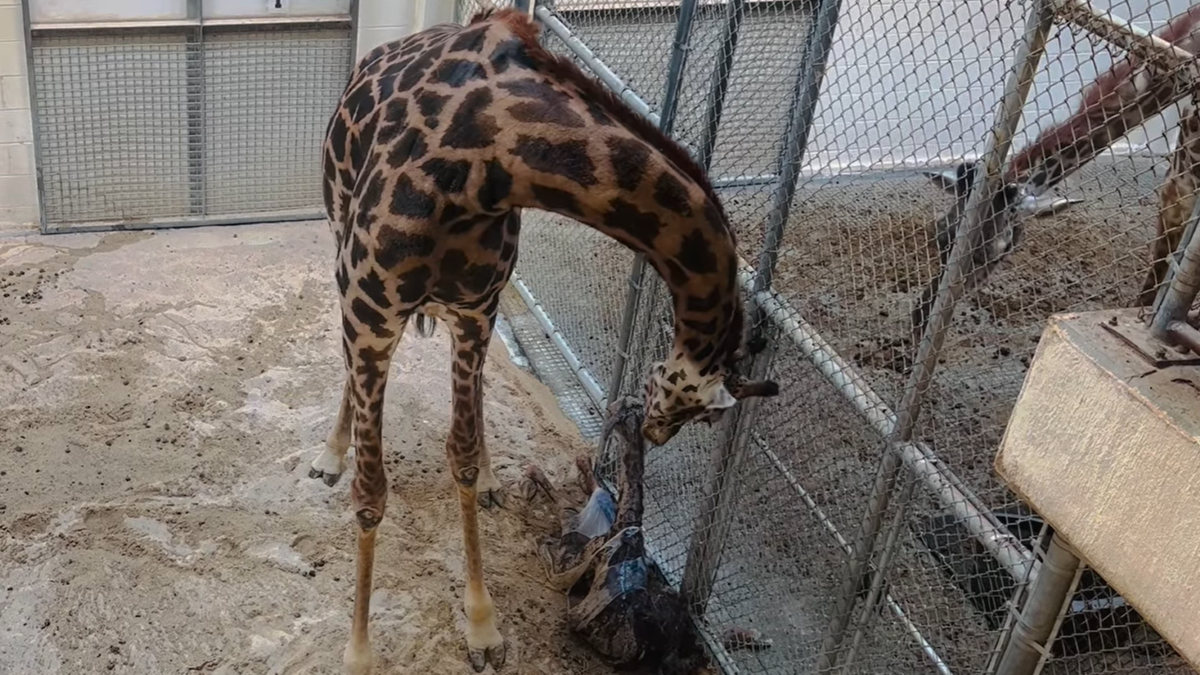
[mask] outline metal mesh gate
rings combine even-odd
[[[1114,140],[1049,193],[1080,201],[1067,210],[1028,220],[1023,241],[990,276],[955,304],[938,351],[922,351],[913,335],[909,313],[940,267],[932,229],[953,200],[925,174],[987,155],[990,137],[1041,0],[895,3],[872,0],[559,0],[534,5],[547,47],[570,56],[685,145],[709,171],[730,216],[746,266],[743,282],[769,349],[750,366],[768,371],[784,390],[717,429],[688,428],[648,460],[646,525],[656,561],[666,577],[700,601],[695,616],[726,673],[994,673],[1034,571],[1042,568],[1048,529],[993,476],[992,459],[1047,316],[1055,312],[1129,306],[1144,279],[1178,110],[1172,103]],[[522,344],[556,345],[554,360],[528,350],[534,366],[550,372],[585,433],[594,437],[601,405],[615,393],[638,394],[648,366],[670,346],[670,303],[657,275],[641,269],[629,251],[571,220],[532,210],[526,214],[515,286],[524,304],[513,328]],[[1084,568],[1055,627],[1057,638],[1037,668],[1054,673],[1187,673],[1190,668],[1102,579]],[[1085,88],[1127,53],[1066,21],[1056,20],[1011,137],[1010,163],[1078,111]],[[1186,0],[1111,2],[1104,9],[1152,30],[1188,9]],[[719,643],[722,632],[733,626],[758,629],[775,644],[765,651],[727,651]],[[876,523],[858,578],[846,580],[865,526]],[[458,6],[463,22],[482,6],[470,0]],[[917,357],[929,359],[928,378],[914,377]]]
[[[207,20],[197,17],[175,21],[67,25],[34,23],[28,38],[44,231],[54,231],[268,221],[322,217],[319,152],[324,129],[351,66],[354,44],[351,16]]]

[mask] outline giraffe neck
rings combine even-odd
[[[671,360],[684,362],[705,377],[728,365],[741,340],[742,310],[737,284],[738,255],[725,212],[707,177],[685,150],[565,58],[547,52],[536,40],[537,27],[525,15],[503,10],[494,15],[500,27],[483,53],[500,54],[523,67],[498,69],[478,95],[481,106],[472,126],[487,129],[492,143],[484,172],[492,186],[480,192],[479,209],[534,208],[554,212],[584,223],[642,255],[663,279],[673,298],[675,339]]]
[[[1067,120],[1039,134],[1035,141],[1013,157],[1009,164],[1007,177],[1014,182],[1023,182],[1033,195],[1041,194],[1059,183],[1132,130],[1173,104],[1189,92],[1170,71],[1149,67],[1134,57],[1128,57],[1115,64],[1084,90],[1078,111]],[[1157,36],[1194,54],[1200,44],[1200,4],[1178,15],[1156,32]]]
[[[734,240],[719,202],[667,160],[656,148],[615,126],[593,143],[596,157],[606,158],[616,178],[611,185],[599,178],[585,190],[568,179],[550,180],[547,175],[533,176],[510,164],[513,177],[511,205],[520,208],[535,208],[567,216],[590,227],[642,255],[663,280],[673,299],[674,344],[672,359],[688,361],[702,377],[725,365],[740,343],[742,314],[736,274],[739,261]],[[596,173],[609,172],[597,166]]]

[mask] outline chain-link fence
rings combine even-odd
[[[696,602],[697,620],[726,672],[1019,673],[1001,657],[1036,574],[1045,577],[1045,557],[1054,554],[1050,529],[995,478],[991,463],[1048,315],[1056,312],[1131,306],[1143,290],[1182,99],[1187,100],[1190,63],[1153,61],[1148,71],[1120,67],[1148,39],[1138,28],[1097,36],[1076,24],[1102,27],[1086,3],[1037,0],[897,3],[874,0],[557,0],[533,5],[547,47],[573,58],[687,147],[712,176],[737,234],[754,329],[769,345],[747,364],[781,383],[781,395],[747,406],[717,429],[689,426],[647,462],[646,527],[657,565]],[[541,368],[578,376],[554,381],[582,429],[594,436],[603,403],[619,394],[638,394],[648,366],[671,346],[670,298],[657,276],[617,243],[563,217],[528,211],[514,286],[536,321],[515,328],[522,343],[553,343],[556,359]],[[1072,601],[1053,617],[1053,646],[1037,665],[1048,672],[1193,672],[1097,574],[1083,567],[1069,580]],[[1194,54],[1188,0],[1127,0],[1102,8],[1136,25],[1159,31],[1172,19],[1182,48]],[[956,204],[961,218],[950,218],[957,165],[965,160],[992,166]],[[768,649],[725,650],[718,636],[733,627],[758,630],[773,643]],[[1003,219],[984,217],[1003,179],[1022,187]],[[928,287],[930,303],[915,329],[913,312]],[[464,22],[481,6],[469,0],[459,7]],[[948,292],[969,281],[956,303]]]

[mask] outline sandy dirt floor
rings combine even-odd
[[[354,539],[347,475],[332,489],[306,475],[332,424],[342,382],[328,232],[323,223],[0,239],[0,673],[29,674],[338,673],[348,630],[353,591]],[[458,508],[442,454],[450,407],[448,339],[443,328],[431,339],[406,336],[393,364],[384,429],[392,490],[379,541],[371,623],[379,673],[466,673],[460,594],[464,580]],[[574,455],[587,449],[543,385],[511,363],[503,343],[495,340],[486,371],[487,440],[510,498],[506,510],[482,515],[487,575],[511,649],[506,672],[535,675],[610,672],[564,629],[564,598],[547,588],[533,546],[556,523],[543,507],[529,511],[515,489],[523,462],[537,461],[555,481],[566,482]]]

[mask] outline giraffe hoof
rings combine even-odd
[[[337,453],[326,447],[310,465],[309,478],[314,479],[321,478],[326,485],[332,487],[337,483],[344,469],[344,453]]]
[[[486,471],[479,474],[476,484],[476,498],[478,505],[484,509],[490,509],[494,506],[502,508],[506,505],[507,495],[502,485],[491,471]]]
[[[504,508],[507,498],[506,492],[499,485],[490,489],[479,489],[477,492],[477,503],[484,509],[490,509],[494,506]]]
[[[494,671],[499,671],[503,666],[506,660],[507,647],[503,640],[500,644],[482,649],[473,649],[469,650],[468,656],[471,667],[476,672],[482,672],[487,664],[491,664]]]
[[[332,487],[339,481],[341,473],[327,473],[315,468],[310,468],[309,475],[310,479],[321,479],[327,486]]]
[[[373,655],[369,644],[365,643],[356,644],[353,640],[346,647],[343,658],[343,672],[347,675],[371,675],[373,668]]]

